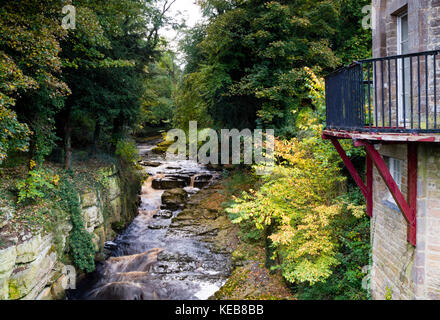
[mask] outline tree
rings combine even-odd
[[[69,93],[68,87],[60,78],[61,66],[59,41],[65,36],[65,32],[61,27],[58,18],[61,12],[59,1],[44,1],[31,0],[27,1],[3,1],[0,11],[0,127],[0,161],[5,159],[8,152],[16,150],[23,151],[27,150],[31,141],[31,156],[41,160],[41,155],[47,154],[43,139],[47,139],[44,133],[53,120],[53,114],[60,105],[55,101]],[[37,109],[35,103],[39,103]]]
[[[201,0],[200,2],[209,20],[206,26],[197,28],[189,34],[183,46],[187,54],[188,67],[187,72],[197,74],[194,78],[203,78],[204,91],[201,97],[206,104],[207,111],[218,127],[276,127],[278,136],[293,137],[296,133],[295,121],[299,110],[311,104],[302,82],[305,65],[318,74],[325,74],[349,59],[366,52],[361,50],[342,53],[344,41],[357,42],[368,32],[360,28],[361,19],[356,22],[343,16],[359,9],[360,4],[353,0],[330,1],[326,0],[273,1],[253,0],[248,1],[234,0]],[[349,29],[342,33],[340,29]]]
[[[269,238],[274,249],[273,259],[278,262],[275,267],[280,269],[285,279],[292,283],[307,283],[313,285],[319,282],[323,282],[331,276],[335,269],[343,260],[339,251],[340,239],[344,234],[348,215],[358,220],[364,213],[364,206],[351,204],[344,197],[340,197],[340,186],[347,179],[341,174],[340,165],[341,160],[330,142],[323,142],[321,138],[322,126],[321,121],[324,99],[324,80],[319,78],[309,69],[304,69],[307,75],[304,79],[314,107],[303,111],[298,118],[300,123],[298,128],[301,137],[288,140],[277,139],[275,145],[275,155],[276,163],[271,174],[263,178],[262,185],[258,190],[251,190],[236,199],[232,206],[227,209],[236,223],[250,222],[259,230],[270,230]],[[354,152],[354,147],[348,143],[343,146],[349,153]],[[355,270],[357,266],[350,266]],[[360,279],[356,278],[358,285]],[[357,224],[352,222],[352,226]]]
[[[147,125],[158,126],[168,123],[173,117],[175,106],[175,100],[176,88],[181,72],[175,61],[175,54],[170,51],[165,51],[160,58],[160,60],[149,65],[148,70],[148,80],[146,81],[144,94],[142,98],[142,123]]]
[[[138,0],[108,1],[77,1],[77,16],[82,18],[77,22],[78,28],[71,31],[67,40],[62,43],[65,69],[65,79],[74,93],[66,100],[66,107],[58,118],[64,129],[65,167],[69,169],[71,160],[72,129],[86,125],[93,133],[94,150],[98,149],[99,141],[106,134],[106,145],[113,145],[113,152],[117,141],[123,137],[130,129],[136,125],[141,106],[141,98],[144,92],[144,84],[147,80],[146,65],[156,59],[159,53],[156,49],[159,42],[158,30],[167,20],[165,14],[172,2],[166,1],[142,1]],[[80,139],[88,139],[82,134]],[[83,120],[91,118],[92,122]]]

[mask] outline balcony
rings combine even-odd
[[[418,147],[419,143],[440,142],[440,110],[436,110],[440,103],[436,85],[440,80],[439,50],[364,60],[359,61],[338,70],[326,77],[326,105],[327,125],[322,136],[332,142],[354,180],[365,197],[368,216],[373,217],[373,164],[381,176],[408,224],[408,241],[415,246],[417,242],[417,223]],[[392,144],[397,143],[407,144],[407,158],[406,197],[404,196],[379,151],[380,143]],[[339,139],[352,139],[355,147],[364,147],[366,151],[366,177],[364,181],[340,144]]]
[[[440,104],[437,88],[437,84],[440,80],[439,51],[430,51],[411,54],[364,60],[359,61],[338,70],[326,77],[326,102],[327,124],[324,134],[349,138],[381,140],[425,141],[440,142],[440,110],[436,110]]]

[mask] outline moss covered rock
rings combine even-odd
[[[17,253],[16,255],[16,250],[15,246],[11,246],[0,250],[0,300],[8,299],[8,282],[9,278],[12,273],[15,264]]]

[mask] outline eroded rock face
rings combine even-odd
[[[82,210],[82,216],[85,227],[88,232],[91,233],[95,230],[94,229],[98,227],[104,223],[104,219],[103,214],[99,207],[97,206],[93,206]]]
[[[98,202],[97,192],[93,190],[88,191],[90,192],[85,193],[80,196],[81,200],[81,206],[82,208],[86,208],[90,207],[95,206]]]
[[[43,290],[51,275],[52,268],[54,267],[56,260],[56,252],[51,250],[51,246],[40,252],[40,255],[26,266],[15,268],[8,282],[9,290],[9,299],[15,299],[24,298],[28,300],[32,300],[36,298],[42,289]]]
[[[16,248],[15,246],[11,246],[0,250],[0,300],[8,299],[8,282],[9,278],[13,271],[13,267],[14,267],[17,255]]]
[[[115,176],[108,177],[107,183],[108,195],[109,199],[112,200],[119,196],[121,193],[121,183],[120,179],[117,175]]]
[[[15,208],[8,206],[3,206],[5,207],[0,207],[0,229],[5,226],[8,222],[13,216],[15,211]]]
[[[63,299],[65,294],[66,275],[62,272],[64,265],[59,260],[57,253],[58,249],[64,250],[71,227],[70,222],[65,225],[58,226],[57,233],[61,239],[57,239],[57,245],[52,234],[43,232],[27,235],[19,241],[9,241],[7,248],[0,248],[0,300],[11,299],[40,300]],[[106,199],[110,199],[108,204],[103,203],[102,196],[98,191],[89,189],[80,195],[81,213],[87,231],[92,234],[97,253],[102,252],[105,240],[113,238],[115,234],[111,227],[111,223],[118,223],[122,220],[126,223],[132,214],[123,207],[122,202],[126,201],[116,167],[111,166],[99,170],[101,175],[107,182],[107,190]],[[9,215],[0,215],[7,218],[0,221],[0,229],[10,219]],[[103,218],[105,209],[107,217]],[[57,247],[61,245],[61,249]]]
[[[37,259],[41,252],[46,251],[52,244],[52,236],[50,235],[43,236],[37,235],[22,243],[16,246],[16,250],[17,256],[15,263],[28,263],[33,261]]]

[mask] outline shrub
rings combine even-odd
[[[300,298],[335,298],[362,299],[368,296],[361,286],[363,276],[362,267],[368,264],[369,243],[368,238],[368,224],[362,198],[358,192],[341,196],[341,185],[347,182],[340,169],[341,160],[333,146],[321,139],[323,100],[323,81],[311,75],[308,84],[311,98],[314,108],[304,108],[298,117],[298,137],[291,140],[275,140],[275,154],[276,163],[271,174],[263,178],[263,183],[257,191],[251,190],[236,198],[227,210],[234,219],[233,222],[240,224],[242,230],[253,235],[253,230],[264,230],[263,236],[267,236],[271,242],[272,252],[270,257],[277,263],[272,268],[279,269],[286,280],[294,285]],[[358,151],[345,141],[341,143],[349,156],[362,156],[362,152]]]
[[[269,237],[280,261],[279,267],[286,279],[290,282],[309,282],[313,284],[330,276],[332,267],[338,264],[336,257],[337,247],[336,237],[333,226],[334,218],[341,213],[341,204],[335,201],[338,192],[337,185],[345,179],[339,173],[338,161],[331,161],[327,157],[333,157],[332,150],[327,144],[319,143],[320,136],[318,131],[315,136],[301,141],[294,139],[290,141],[276,141],[276,148],[275,155],[280,161],[275,167],[273,172],[258,191],[252,191],[236,199],[236,203],[227,210],[239,216],[233,221],[239,223],[249,220],[253,222],[256,228],[261,230],[270,226],[273,232]]]
[[[62,200],[58,203],[62,209],[70,213],[70,220],[72,225],[72,229],[69,238],[69,252],[73,259],[75,266],[79,269],[88,272],[92,272],[95,268],[94,258],[95,254],[95,248],[92,239],[92,235],[87,232],[85,228],[81,213],[80,200],[79,195],[75,188],[74,184],[69,180],[72,178],[65,175],[61,181],[58,196]]]
[[[137,150],[135,142],[126,140],[119,140],[117,143],[116,147],[116,151],[115,153],[119,158],[122,161],[129,164],[133,164],[137,162],[139,159],[138,148]]]
[[[22,203],[32,201],[40,200],[47,197],[52,190],[57,186],[60,179],[58,175],[55,175],[50,171],[46,169],[34,169],[29,171],[28,177],[25,179],[17,181],[18,197],[18,203]],[[31,167],[34,167],[34,164],[31,160]]]

